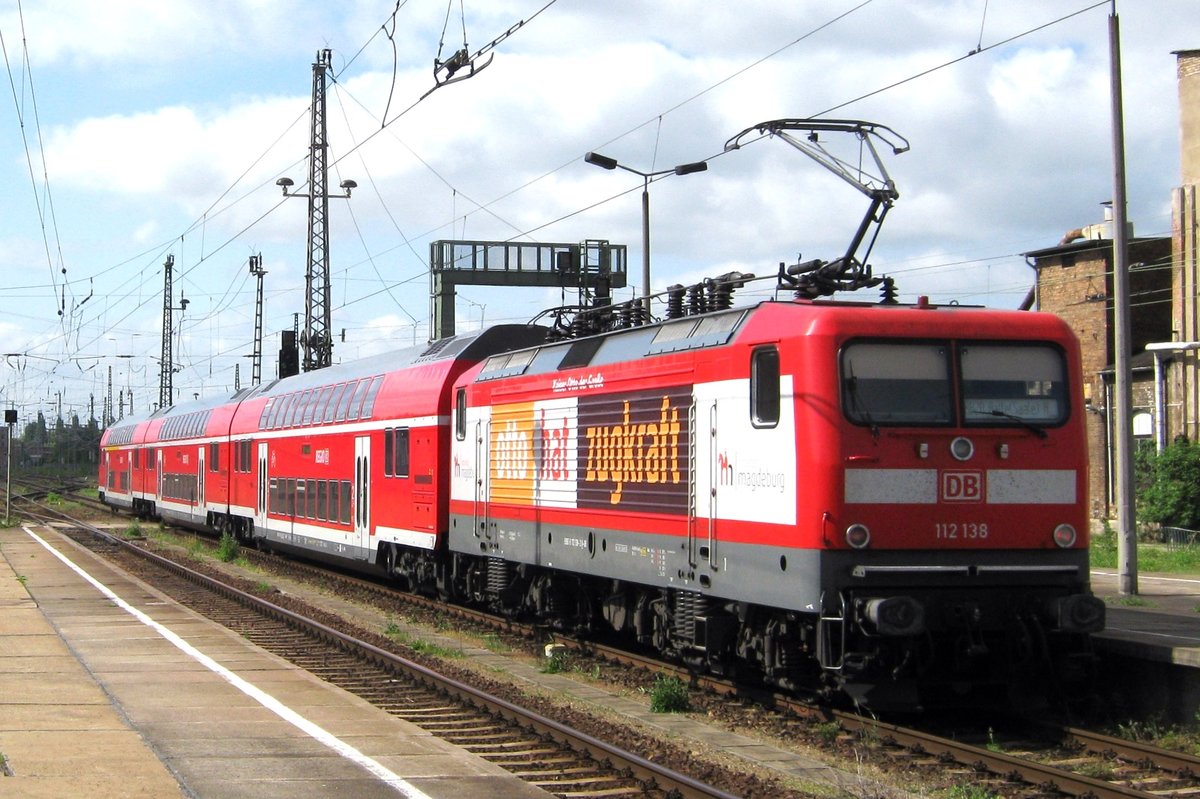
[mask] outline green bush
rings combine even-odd
[[[654,685],[651,691],[651,699],[650,710],[655,713],[670,713],[687,711],[690,707],[687,686],[679,677],[659,675],[655,677]]]
[[[1160,454],[1150,450],[1139,451],[1137,455],[1138,487],[1137,495],[1138,517],[1141,521],[1200,530],[1200,444],[1180,440],[1168,446]]]
[[[223,562],[229,563],[235,560],[239,553],[239,546],[237,540],[230,533],[226,532],[221,535],[218,547],[217,554],[218,559]]]

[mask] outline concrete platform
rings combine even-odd
[[[1107,602],[1107,629],[1093,638],[1095,648],[1101,659],[1101,681],[1112,689],[1117,702],[1125,705],[1117,710],[1144,717],[1155,716],[1176,723],[1194,723],[1200,710],[1200,578],[1192,575],[1138,574],[1138,594],[1129,598],[1120,594],[1116,572],[1096,570],[1091,575],[1093,592]]]
[[[434,799],[486,796],[498,799],[548,796],[489,763],[404,722],[254,646],[245,639],[177,605],[139,581],[101,561],[46,527],[0,529],[0,755],[0,797],[197,797],[201,799],[352,796],[366,798],[403,796]],[[48,549],[77,565],[78,572]]]

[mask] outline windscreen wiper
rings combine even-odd
[[[997,409],[993,409],[987,412],[993,416],[1001,417],[1017,423],[1029,431],[1035,434],[1038,438],[1045,439],[1048,435],[1044,429],[1021,417]]]

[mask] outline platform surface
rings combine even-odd
[[[1107,607],[1107,623],[1105,631],[1095,637],[1098,649],[1186,666],[1200,668],[1200,576],[1190,575],[1141,573],[1137,577],[1137,594],[1132,596],[1121,595],[1118,573],[1110,570],[1092,570],[1092,592],[1105,600]]]
[[[200,799],[353,797],[365,799],[402,796],[435,799],[544,797],[549,795],[478,757],[441,740],[260,649],[238,635],[178,605],[118,569],[114,569],[46,527],[0,528],[0,750],[8,776],[0,775],[0,797],[196,797]],[[78,572],[49,550],[48,546],[76,565]]]

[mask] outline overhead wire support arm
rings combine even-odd
[[[887,146],[895,156],[910,149],[909,141],[887,126],[861,120],[785,118],[763,122],[742,131],[728,140],[723,148],[726,152],[738,149],[750,142],[753,135],[779,137],[869,198],[871,202],[845,252],[840,258],[830,262],[815,260],[780,268],[779,285],[795,289],[797,295],[807,297],[827,296],[837,291],[851,291],[887,283],[887,300],[892,297],[893,288],[886,279],[873,277],[867,261],[887,213],[899,195],[880,154],[877,142]],[[858,161],[851,161],[832,152],[821,138],[822,133],[847,133],[856,137],[859,143]],[[856,254],[869,233],[871,238],[861,261]],[[874,168],[866,168],[864,156],[868,156]],[[796,132],[807,132],[806,136],[796,136]]]
[[[463,46],[444,61],[440,58],[440,46],[438,56],[434,61],[433,73],[435,85],[422,95],[420,101],[444,86],[473,77],[491,64],[494,57],[493,50],[501,43],[506,40],[556,2],[558,0],[550,0],[528,19],[519,20],[490,42],[471,54],[464,37]],[[480,61],[486,55],[486,60]]]

